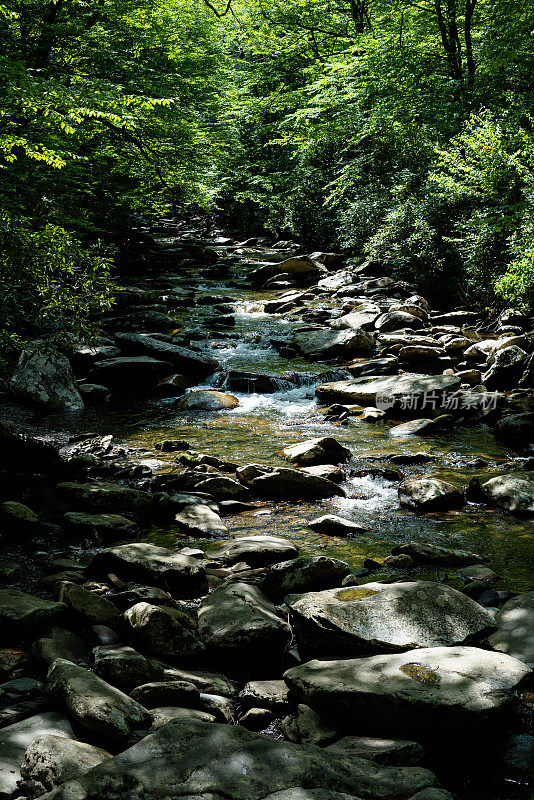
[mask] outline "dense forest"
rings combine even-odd
[[[86,325],[87,313],[110,305],[115,267],[143,224],[164,213],[203,211],[232,229],[297,240],[309,247],[336,248],[382,263],[391,276],[415,281],[442,307],[460,302],[496,308],[531,303],[534,284],[534,142],[532,129],[534,53],[532,8],[520,0],[398,0],[394,3],[377,0],[227,0],[4,0],[0,5],[0,76],[1,246],[4,261],[0,303],[0,325],[4,338],[23,333],[30,320],[52,328]]]

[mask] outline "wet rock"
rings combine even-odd
[[[60,602],[64,603],[68,610],[73,613],[82,617],[89,622],[106,625],[112,628],[118,628],[122,621],[121,615],[117,608],[107,599],[74,583],[68,582],[62,582],[59,597]]]
[[[141,602],[126,611],[124,617],[133,638],[143,648],[154,654],[188,657],[200,654],[203,649],[193,622],[185,613],[172,607],[156,606]]]
[[[496,615],[495,619],[498,629],[489,639],[491,646],[496,650],[515,657],[534,669],[534,592],[527,592],[507,601]]]
[[[392,549],[393,555],[402,554],[408,554],[416,565],[431,564],[437,564],[445,566],[459,566],[482,562],[485,559],[474,553],[457,549],[447,548],[430,543],[420,542],[410,542],[406,544],[397,546]]]
[[[74,735],[68,719],[62,714],[55,712],[46,712],[28,718],[3,728],[0,731],[0,796],[8,798],[14,796],[21,776],[20,768],[24,759],[25,751],[37,737],[51,734],[66,739],[72,739]]]
[[[49,665],[57,658],[65,659],[78,664],[86,665],[88,661],[88,649],[84,639],[72,631],[64,628],[56,627],[52,627],[46,634],[34,642],[32,646],[32,650],[37,659]]]
[[[256,587],[243,583],[233,583],[219,588],[201,602],[198,614],[200,636],[206,647],[219,657],[234,660],[254,661],[261,664],[265,661],[277,660],[289,640],[289,626],[278,614],[274,605]]]
[[[274,717],[273,713],[269,710],[265,708],[251,708],[239,717],[238,724],[249,730],[260,731],[266,728],[272,721]]]
[[[260,496],[290,500],[319,499],[335,496],[345,496],[344,490],[329,480],[294,469],[281,467],[273,470],[250,480],[249,484]]]
[[[202,710],[209,714],[211,714],[220,722],[232,723],[235,719],[236,713],[235,706],[232,700],[226,697],[218,695],[204,693],[200,693],[199,705]]]
[[[282,561],[295,558],[298,554],[298,547],[288,540],[280,537],[261,535],[263,536],[239,537],[224,543],[218,550],[213,551],[213,555],[227,565],[232,565],[243,561],[253,568],[267,566]]]
[[[353,377],[390,375],[396,373],[398,368],[398,358],[395,356],[384,356],[386,357],[369,359],[365,361],[357,360],[353,362],[349,365],[348,370]]]
[[[346,477],[346,472],[340,465],[325,464],[309,467],[303,467],[302,471],[309,475],[329,480],[335,483],[341,483],[345,481]]]
[[[411,420],[407,422],[391,427],[390,434],[394,436],[419,435],[428,435],[436,432],[436,425],[433,419],[423,418],[421,419]]]
[[[311,654],[339,653],[348,654],[401,650],[459,644],[487,634],[496,627],[492,615],[464,594],[448,586],[431,582],[418,581],[390,584],[370,583],[357,587],[328,590],[286,597],[285,603],[289,609],[291,626],[300,648]]]
[[[197,707],[200,701],[200,693],[198,689],[194,684],[184,681],[164,681],[148,683],[138,686],[131,692],[131,697],[148,709],[165,706],[192,707]]]
[[[170,706],[155,708],[151,710],[152,719],[151,730],[154,731],[173,721],[187,721],[192,720],[204,723],[212,723],[216,722],[216,717],[208,712],[202,710],[185,707]]]
[[[95,406],[106,403],[111,399],[111,393],[107,387],[99,384],[86,382],[78,385],[78,389],[84,403],[89,406]]]
[[[0,589],[0,622],[3,631],[10,636],[16,634],[19,639],[41,628],[59,621],[65,614],[66,608],[63,603],[45,600],[31,595],[16,589]]]
[[[329,744],[339,737],[339,732],[334,728],[327,724],[315,711],[305,704],[299,704],[294,715],[286,717],[283,721],[282,725],[286,738],[290,741],[294,742],[311,744],[323,747]]]
[[[516,446],[524,447],[534,442],[534,413],[524,413],[508,415],[504,417],[495,425],[494,432],[496,438],[508,444]]]
[[[418,790],[436,783],[435,777],[429,771],[418,768],[397,769],[393,768],[383,769],[371,762],[334,755],[313,746],[297,745],[268,738],[239,726],[209,724],[194,720],[178,719],[171,722],[115,758],[100,765],[81,778],[81,782],[91,800],[103,797],[111,782],[116,800],[132,800],[134,791],[139,797],[167,797],[171,800],[200,798],[219,795],[227,800],[281,800],[276,795],[287,789],[284,799],[299,800],[299,787],[305,787],[307,795],[314,789],[320,790],[316,797],[326,800],[325,792],[333,791],[348,794],[348,799],[379,797],[383,800],[409,797]]]
[[[375,321],[374,326],[376,330],[382,333],[404,329],[420,329],[424,324],[419,317],[405,311],[398,310],[388,312],[382,315]]]
[[[143,655],[130,647],[116,644],[96,646],[93,651],[94,657],[94,673],[107,682],[127,693],[136,687],[154,680],[160,676],[161,671]]]
[[[223,523],[219,514],[214,510],[208,506],[203,504],[186,505],[174,518],[176,525],[181,533],[187,534],[191,536],[212,536],[217,537],[226,533],[228,529]]]
[[[308,358],[328,359],[337,357],[347,359],[359,355],[364,355],[371,352],[374,346],[374,340],[372,336],[362,329],[342,329],[338,331],[324,328],[308,330],[295,333],[292,343],[302,355]]]
[[[182,347],[177,345],[145,334],[117,333],[115,338],[123,350],[127,352],[150,357],[168,362],[180,371],[187,373],[206,375],[216,370],[219,365],[216,359],[210,354]]]
[[[458,488],[451,484],[436,478],[425,478],[404,481],[399,487],[399,495],[400,505],[420,512],[441,511],[462,507],[464,503],[464,495]]]
[[[534,514],[534,472],[524,472],[510,473],[492,478],[481,485],[481,489],[483,496],[489,503],[512,513],[530,515]]]
[[[355,536],[367,531],[368,529],[350,520],[331,514],[327,514],[310,521],[307,525],[310,529],[321,534],[336,536]]]
[[[196,489],[201,492],[211,495],[216,501],[220,501],[239,498],[247,498],[250,494],[249,490],[238,481],[227,476],[215,476],[206,479],[197,484]]]
[[[406,395],[424,395],[424,393],[437,393],[440,398],[442,392],[452,393],[460,389],[461,381],[456,375],[436,375],[426,376],[418,374],[405,373],[401,375],[376,378],[361,377],[346,381],[340,381],[318,386],[316,390],[316,394],[320,402],[327,404],[337,403],[346,404],[358,404],[382,408],[396,404]]]
[[[288,688],[285,682],[281,680],[268,680],[252,681],[248,682],[239,694],[239,698],[241,705],[245,708],[267,708],[277,712],[286,711],[289,707],[288,692]]]
[[[152,660],[156,665],[163,670],[162,675],[165,680],[179,680],[186,681],[193,684],[198,687],[199,691],[203,694],[221,695],[225,697],[232,697],[238,693],[241,687],[237,682],[231,680],[220,674],[216,673],[187,669],[180,667],[172,666],[160,661]]]
[[[177,401],[175,407],[179,411],[209,411],[230,410],[239,406],[239,402],[237,398],[232,395],[223,392],[212,390],[197,389],[189,392]]]
[[[96,537],[105,541],[113,540],[130,537],[135,535],[138,529],[136,524],[131,520],[118,514],[92,514],[84,512],[66,512],[63,517],[67,530],[76,537]]]
[[[206,575],[204,566],[197,559],[170,551],[165,548],[142,542],[137,542],[104,549],[96,554],[90,566],[92,574],[107,574],[111,572],[121,576],[138,578],[166,589],[174,595],[182,597],[196,597],[202,595],[206,586]]]
[[[108,482],[94,482],[85,482],[87,483],[65,482],[59,483],[56,488],[57,495],[60,501],[91,512],[117,513],[124,512],[140,512],[145,511],[150,507],[152,500],[151,496],[146,492]]]
[[[29,798],[36,798],[60,785],[65,782],[78,778],[100,763],[112,758],[111,754],[107,751],[84,742],[74,740],[58,734],[45,734],[39,736],[34,740],[26,751],[20,770],[22,779],[19,785],[22,793]]]
[[[347,736],[326,747],[329,752],[371,760],[382,765],[395,766],[417,765],[424,759],[425,752],[422,746],[414,741],[398,739],[387,739],[353,736]]]
[[[342,579],[351,572],[347,562],[323,556],[316,556],[308,558],[300,558],[279,563],[272,566],[266,574],[261,585],[265,594],[276,602],[280,602],[287,594],[326,589],[341,585]]]
[[[161,378],[173,372],[170,361],[157,359],[145,356],[137,357],[119,357],[98,362],[89,373],[89,380],[93,383],[102,384],[114,393],[124,395],[143,395],[149,393],[156,385]]]
[[[312,661],[287,671],[284,677],[291,691],[299,700],[320,711],[324,710],[343,719],[359,719],[368,732],[383,735],[409,735],[425,736],[437,731],[455,731],[487,720],[512,702],[517,688],[530,672],[528,667],[516,659],[506,655],[464,646],[460,647],[435,647],[401,653],[334,661]]]
[[[39,347],[32,347],[23,351],[9,384],[11,391],[24,401],[41,406],[48,409],[63,409],[73,411],[81,411],[85,407],[77,387],[72,369],[67,357],[51,348]]]
[[[283,450],[283,455],[290,461],[299,466],[312,466],[322,464],[337,464],[346,461],[351,455],[350,449],[342,445],[334,437],[322,437],[324,438],[311,439],[288,447]]]
[[[50,668],[47,676],[46,690],[51,699],[59,703],[66,711],[71,716],[84,727],[110,738],[119,738],[129,735],[132,730],[149,721],[150,716],[148,711],[129,697],[94,674],[83,668],[63,659],[57,659]]]
[[[493,583],[498,580],[498,576],[492,569],[485,565],[479,564],[474,564],[457,570],[457,573],[465,579],[473,581],[481,582],[487,585]]]

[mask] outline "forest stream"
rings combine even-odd
[[[433,478],[462,491],[528,465],[529,452],[494,436],[492,419],[463,419],[420,436],[394,430],[408,418],[401,410],[390,409],[386,416],[370,404],[335,411],[315,394],[317,387],[351,379],[346,357],[306,357],[287,346],[295,328],[320,325],[347,312],[347,305],[357,300],[336,293],[343,280],[342,268],[323,273],[318,292],[304,286],[305,302],[292,308],[272,311],[273,304],[294,286],[252,287],[247,273],[285,260],[294,253],[286,246],[234,242],[215,231],[205,243],[227,269],[196,271],[165,266],[131,277],[124,290],[194,293],[194,301],[166,310],[176,329],[160,334],[162,340],[184,340],[218,360],[217,369],[188,386],[231,397],[230,407],[208,410],[188,408],[184,401],[191,392],[133,392],[114,392],[110,400],[75,411],[37,410],[5,396],[0,407],[0,415],[22,433],[51,443],[76,464],[75,478],[66,470],[61,481],[108,480],[143,491],[170,491],[158,478],[197,469],[197,475],[231,477],[244,465],[261,465],[264,471],[289,466],[284,448],[329,436],[350,450],[350,457],[338,465],[335,485],[342,491],[328,498],[262,497],[243,489],[243,494],[214,496],[222,521],[220,534],[203,535],[159,515],[139,515],[139,531],[133,540],[202,557],[213,567],[230,537],[277,536],[298,548],[300,557],[322,556],[348,564],[349,587],[426,580],[467,593],[493,613],[509,598],[534,590],[534,523],[523,515],[514,515],[468,492],[467,501],[429,511],[399,501],[399,485],[412,479]],[[530,694],[500,729],[488,736],[476,727],[470,752],[457,753],[444,726],[438,745],[430,743],[424,766],[434,770],[445,790],[435,795],[421,785],[421,798],[448,798],[447,789],[463,800],[498,800],[529,797],[526,776],[514,767],[513,756],[502,762],[502,736],[509,743],[533,734]],[[74,576],[106,545],[132,542],[132,536],[116,536],[111,543],[90,535],[86,527],[82,536],[61,536],[61,516],[69,504],[58,500],[47,479],[39,479],[21,489],[15,480],[16,499],[36,509],[52,540],[36,535],[30,554],[18,540],[9,541],[0,563],[4,584],[46,598],[53,586],[42,581],[43,573],[65,572],[65,580],[78,582]],[[392,550],[414,542],[477,555],[489,570],[487,583],[463,564],[403,562],[391,557]],[[225,671],[240,682],[281,677],[281,668],[248,667],[242,663]],[[349,535],[310,529],[307,523],[324,515],[336,515],[358,527]],[[378,302],[381,311],[411,291],[394,286],[357,298]],[[96,584],[88,586],[101,598],[127,589],[117,568],[103,569],[117,585]],[[277,741],[288,737],[281,732],[279,713],[266,720],[264,731]],[[188,239],[183,233],[174,238],[163,228],[156,238],[168,250]],[[254,570],[245,553],[232,574],[234,581]],[[225,672],[224,658],[216,656],[209,669]],[[203,500],[202,489],[174,488]],[[214,570],[209,588],[220,586],[222,572]],[[529,412],[528,399],[519,398],[515,411]],[[297,666],[289,647],[282,667]],[[124,330],[118,321],[104,327],[112,341],[111,330]],[[104,463],[117,464],[116,473],[98,469]],[[370,356],[361,356],[350,363],[364,365]],[[401,797],[420,797],[412,787]],[[472,342],[482,340],[473,327]],[[408,417],[438,416],[421,412]],[[372,269],[362,279],[373,281]],[[332,796],[318,792],[317,800]]]

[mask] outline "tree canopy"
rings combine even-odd
[[[534,20],[528,4],[512,0],[187,0],[1,0],[0,5],[0,231],[5,279],[0,294],[0,328],[23,331],[29,320],[69,327],[111,302],[113,269],[127,233],[140,221],[199,208],[246,233],[266,232],[298,239],[304,246],[339,247],[381,262],[390,274],[418,282],[443,303],[443,280],[449,289],[447,302],[466,301],[490,305],[531,303],[534,295],[534,154],[533,131]]]

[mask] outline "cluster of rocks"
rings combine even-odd
[[[230,539],[208,554],[188,548],[178,553],[140,541],[99,550],[89,564],[68,580],[59,575],[53,585],[56,600],[46,599],[14,589],[0,590],[0,622],[4,633],[1,663],[0,793],[2,797],[96,800],[113,788],[113,797],[205,798],[335,800],[368,797],[449,800],[451,796],[424,765],[426,744],[437,734],[472,731],[482,723],[497,726],[520,700],[520,691],[532,675],[534,652],[525,630],[534,615],[534,593],[511,599],[496,615],[452,587],[422,580],[352,585],[347,563],[323,556],[299,557],[296,545],[278,537],[256,536]],[[461,553],[432,552],[431,546],[418,557],[462,564]]]

